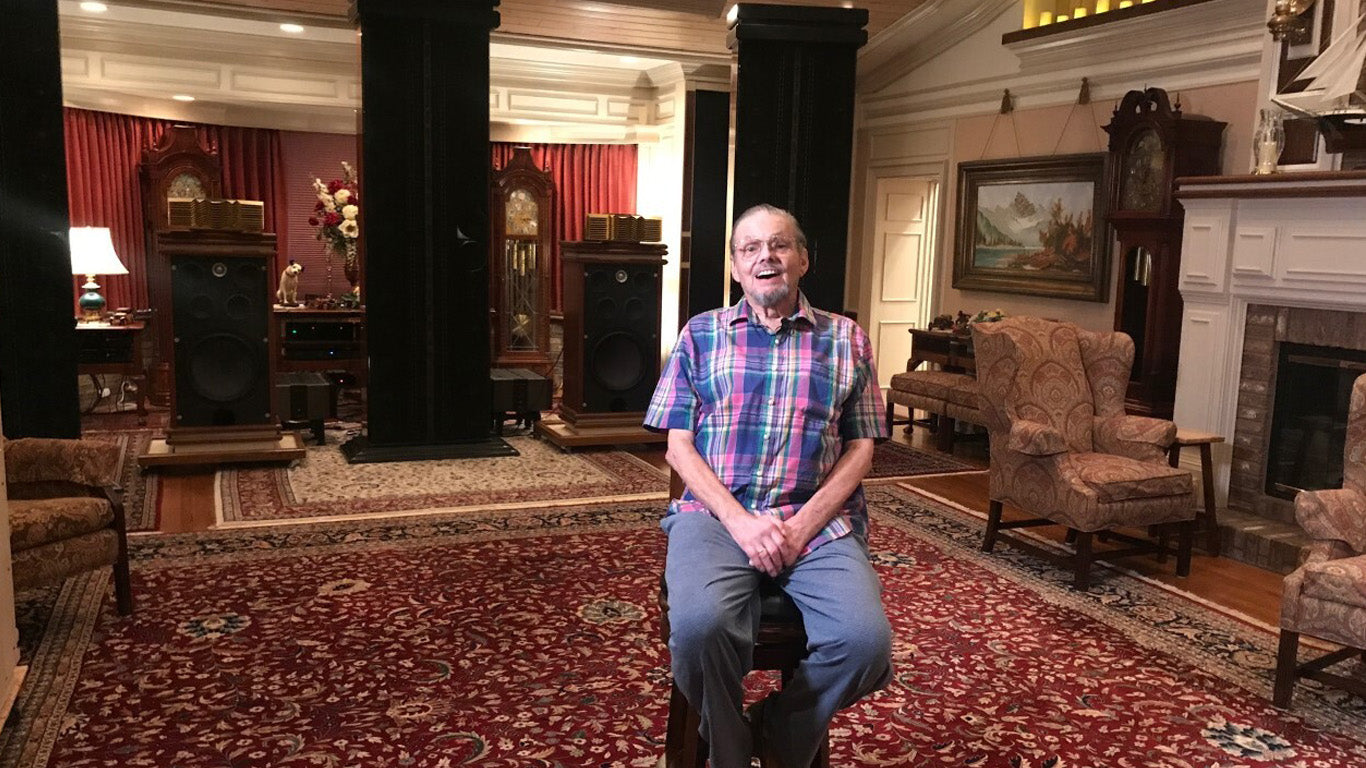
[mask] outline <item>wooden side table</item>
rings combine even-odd
[[[78,348],[78,374],[94,377],[100,374],[118,374],[132,380],[137,388],[136,411],[139,425],[145,425],[147,420],[147,373],[144,366],[141,345],[141,335],[146,327],[143,322],[135,321],[124,325],[76,324]]]
[[[1225,438],[1220,435],[1178,427],[1175,440],[1168,450],[1169,464],[1173,467],[1179,467],[1180,451],[1183,447],[1198,446],[1200,453],[1203,500],[1204,507],[1198,518],[1206,536],[1206,550],[1212,555],[1217,557],[1220,553],[1220,540],[1217,520],[1216,499],[1213,475],[1212,444],[1224,442]]]

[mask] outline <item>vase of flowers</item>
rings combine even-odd
[[[308,219],[308,223],[316,229],[316,239],[323,243],[327,253],[330,277],[331,256],[336,255],[342,259],[344,273],[350,286],[349,294],[355,302],[359,302],[359,266],[358,262],[359,210],[358,184],[354,169],[349,163],[342,162],[343,172],[342,178],[324,182],[319,178],[315,178],[313,185],[317,198],[313,213]],[[328,288],[330,294],[330,278]]]

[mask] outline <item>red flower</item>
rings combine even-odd
[[[320,222],[317,217],[309,217],[308,220],[309,225],[314,226],[318,226]]]
[[[324,226],[333,227],[340,225],[343,220],[342,214],[335,212],[327,212],[323,219]]]

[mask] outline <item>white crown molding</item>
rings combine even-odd
[[[729,92],[731,88],[731,66],[730,62],[701,64],[691,63],[672,62],[649,69],[646,74],[650,82],[656,89],[664,90],[681,82],[687,90],[705,90]]]
[[[1203,47],[1223,45],[1233,42],[1242,45],[1256,44],[1259,55],[1263,39],[1267,34],[1265,14],[1259,4],[1241,0],[1212,0],[1202,3],[1164,10],[1160,12],[1011,43],[1004,46],[1018,56],[1022,71],[1035,71],[1069,65],[1109,63],[1135,64],[1146,59],[1178,57],[1187,61],[1199,61]]]
[[[362,105],[356,42],[274,41],[263,37],[156,25],[111,24],[102,20],[81,18],[63,26],[62,62],[64,98],[69,106],[145,116],[258,127],[350,133],[357,131],[355,115]],[[491,121],[508,125],[535,125],[539,134],[561,130],[572,136],[591,135],[605,141],[624,141],[633,127],[647,122],[657,89],[647,73],[632,69],[510,58],[491,59]],[[690,72],[716,77],[716,64],[675,65],[682,79]],[[182,92],[197,99],[188,105],[169,98]]]
[[[71,107],[170,120],[297,131],[348,134],[357,133],[358,114],[356,108],[292,103],[282,106],[257,102],[237,104],[202,102],[183,103],[169,100],[158,94],[154,96],[105,88],[94,89],[77,86],[63,88],[63,103]]]
[[[1003,89],[1010,89],[1016,109],[1049,106],[1075,102],[1082,77],[1089,79],[1093,101],[1115,100],[1129,90],[1146,85],[1159,85],[1169,92],[1258,80],[1266,23],[1260,5],[1240,0],[1211,0],[1205,3],[1012,44],[1006,47],[1020,59],[1017,73],[951,82],[917,82],[912,88],[894,93],[860,95],[860,126],[866,128],[914,123],[992,113],[999,110]]]
[[[874,37],[858,52],[857,91],[872,93],[886,87],[908,72],[922,65],[985,27],[1003,13],[1018,5],[1018,0],[927,0]]]

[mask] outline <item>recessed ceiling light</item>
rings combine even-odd
[[[300,34],[305,31],[304,27],[301,25],[290,23],[282,23],[279,28],[286,33],[296,34]]]
[[[171,97],[174,100],[181,102],[192,102],[196,100],[194,96],[185,94],[176,94]]]
[[[624,64],[635,64],[640,62],[639,58],[635,56],[630,56],[628,55],[619,57],[619,61]]]
[[[102,13],[107,11],[108,7],[104,3],[98,2],[88,2],[81,2],[79,6],[81,10],[93,13]]]

